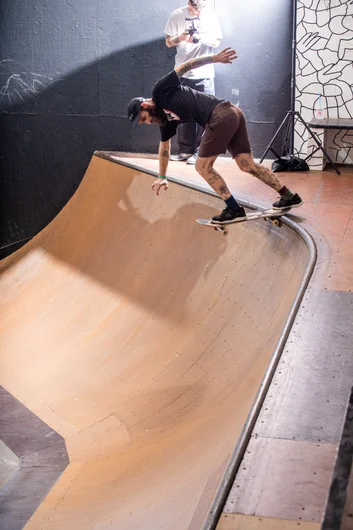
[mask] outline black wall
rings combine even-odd
[[[152,84],[174,66],[174,50],[165,47],[163,29],[171,10],[186,4],[186,0],[155,0],[152,5],[136,0],[125,1],[119,0],[2,0],[0,7],[0,28],[1,142],[0,146],[1,178],[1,219],[0,244],[0,258],[18,248],[15,242],[31,237],[47,224],[62,208],[78,186],[94,150],[112,150],[156,153],[159,139],[158,129],[141,127],[132,135],[125,115],[126,103],[135,95],[150,96]],[[233,46],[240,56],[233,65],[216,65],[216,96],[238,103],[247,116],[250,137],[255,156],[260,156],[289,107],[291,30],[291,0],[216,0],[215,4],[224,33],[223,46]]]

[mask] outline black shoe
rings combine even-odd
[[[303,202],[301,198],[298,194],[295,194],[293,198],[289,200],[284,199],[283,197],[274,203],[273,204],[273,209],[278,210],[283,210],[289,208],[293,208],[301,206]]]
[[[176,155],[170,155],[169,159],[172,161],[185,161],[189,159],[189,158],[193,156],[193,155],[191,152],[190,154],[186,153],[180,153]]]
[[[237,220],[241,220],[246,219],[246,215],[245,211],[242,207],[235,211],[228,207],[226,207],[219,215],[215,216],[210,221],[219,224],[226,224],[234,222]]]

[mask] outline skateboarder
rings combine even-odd
[[[129,120],[134,124],[159,124],[161,139],[159,146],[159,175],[152,185],[152,189],[159,195],[161,188],[168,189],[168,184],[166,176],[170,153],[170,140],[175,134],[179,124],[188,121],[195,121],[205,127],[195,168],[214,190],[226,203],[226,209],[211,219],[215,222],[225,224],[246,218],[245,210],[237,202],[230,192],[223,178],[213,167],[218,156],[228,150],[241,170],[256,177],[279,193],[280,197],[273,205],[274,209],[281,210],[302,205],[302,201],[298,194],[293,194],[276,175],[262,165],[256,163],[253,159],[247,133],[245,118],[242,110],[229,102],[196,91],[188,87],[181,86],[180,79],[187,71],[212,62],[228,64],[237,58],[236,52],[229,47],[212,56],[204,56],[189,60],[179,66],[154,84],[151,100],[136,96],[129,102],[127,112]]]

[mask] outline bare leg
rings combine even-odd
[[[229,199],[232,195],[227,186],[224,180],[220,174],[212,167],[218,155],[211,157],[198,157],[196,163],[195,168],[197,171],[206,181],[219,196],[224,200]]]
[[[252,155],[249,153],[244,153],[236,156],[235,161],[241,170],[248,173],[262,181],[265,184],[269,186],[278,192],[285,187],[284,183],[271,171],[265,167],[259,164],[254,161]]]

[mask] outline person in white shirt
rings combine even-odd
[[[166,47],[176,47],[175,68],[189,60],[205,55],[212,55],[223,37],[218,18],[214,10],[208,7],[206,0],[189,0],[187,6],[174,10],[170,16],[164,30]],[[190,164],[195,164],[204,128],[196,123],[191,122],[182,124],[178,128],[178,140],[179,154],[171,155],[170,159],[176,161],[186,161]],[[213,62],[186,73],[181,79],[181,85],[215,96],[214,83],[215,72]]]

